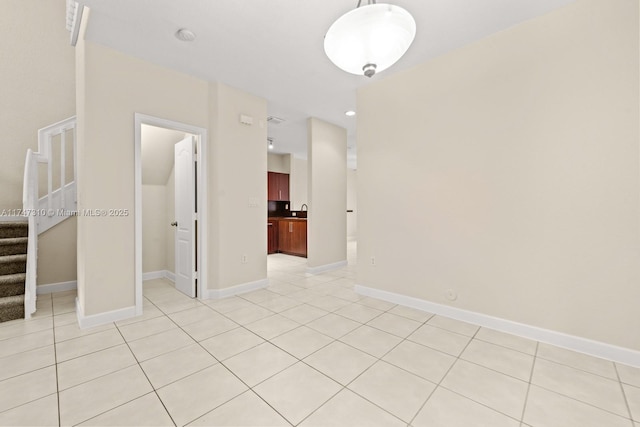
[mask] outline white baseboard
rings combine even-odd
[[[77,281],[73,281],[61,282],[41,285],[37,285],[36,290],[37,295],[44,294],[48,294],[60,292],[77,289]]]
[[[343,260],[335,263],[327,264],[316,267],[308,267],[305,271],[309,274],[317,274],[338,269],[344,267],[348,265],[348,261],[347,260]]]
[[[206,290],[206,294],[203,295],[203,299],[219,299],[228,297],[249,292],[267,287],[269,284],[269,279],[264,279],[255,281],[221,289],[210,289]]]
[[[95,315],[90,315],[86,316],[78,298],[76,298],[76,312],[78,324],[81,329],[89,328],[106,324],[130,318],[136,316],[136,307],[134,306],[129,307],[97,314]]]
[[[156,271],[144,273],[143,274],[143,281],[164,278],[171,281],[175,283],[175,274],[167,270],[160,270]]]
[[[466,322],[541,342],[550,344],[571,350],[633,366],[640,367],[640,351],[630,349],[538,327],[520,323],[479,313],[432,302],[404,295],[355,284],[354,290],[359,294],[371,297]]]

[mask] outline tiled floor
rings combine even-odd
[[[306,276],[304,259],[275,254],[268,259],[270,288],[218,301],[197,302],[177,293],[169,282],[158,280],[146,282],[144,316],[84,331],[77,328],[74,310],[74,291],[39,297],[37,314],[33,320],[0,323],[0,425],[65,425],[331,426],[371,426],[610,427],[640,427],[640,370],[373,299],[354,294],[355,265],[317,276]]]

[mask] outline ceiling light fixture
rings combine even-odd
[[[189,42],[194,41],[196,37],[194,33],[191,31],[185,28],[177,30],[174,36],[178,39],[185,42]]]
[[[349,110],[345,112],[345,115],[349,117],[352,117],[356,115],[356,112],[352,110]]]
[[[356,8],[337,19],[328,30],[324,40],[325,53],[334,64],[343,70],[350,73],[369,77],[390,67],[404,55],[415,38],[416,24],[414,19],[409,12],[398,6],[387,4],[376,4],[376,0],[368,0],[367,5],[361,6],[362,0],[359,0]]]
[[[273,140],[272,138],[267,138],[268,142],[268,148],[269,150],[273,150],[274,147]]]

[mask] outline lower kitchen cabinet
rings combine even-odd
[[[278,222],[278,234],[277,251],[287,254],[305,257],[307,256],[307,220],[291,220],[281,219],[276,222]]]
[[[276,253],[278,250],[278,225],[279,221],[275,220],[268,222],[268,254]]]

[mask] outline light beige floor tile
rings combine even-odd
[[[640,387],[640,368],[638,368],[622,364],[615,364],[621,381],[623,383],[632,385],[636,387]]]
[[[442,316],[437,315],[429,319],[427,323],[432,326],[438,327],[463,335],[470,336],[474,336],[479,329],[480,328],[476,325]]]
[[[516,420],[439,386],[418,414],[411,424],[414,427],[466,427],[470,426],[477,427],[520,427],[520,422]]]
[[[53,314],[56,315],[72,312],[76,311],[76,307],[75,296],[70,298],[61,298],[57,300],[53,300]]]
[[[377,359],[363,352],[338,341],[334,342],[309,356],[303,361],[341,384],[346,385],[354,379],[377,361]]]
[[[403,340],[398,337],[368,326],[364,325],[340,338],[341,341],[378,358],[381,357]]]
[[[297,359],[270,343],[266,342],[226,360],[223,362],[230,370],[251,387],[252,387],[297,362]]]
[[[53,329],[47,329],[41,331],[17,336],[0,341],[0,358],[46,346],[52,345],[54,342],[53,333]]]
[[[342,288],[335,291],[331,292],[331,295],[345,300],[353,302],[357,302],[361,300],[363,297],[355,292],[353,289],[348,289]]]
[[[246,328],[265,339],[269,340],[291,330],[292,330],[299,326],[298,323],[283,316],[276,314],[277,315],[270,316],[255,322],[245,325]]]
[[[145,361],[140,364],[153,386],[157,389],[217,363],[217,360],[206,351],[199,344],[193,344],[188,346]]]
[[[459,359],[441,383],[442,386],[466,397],[507,415],[519,419],[522,413],[528,386],[527,382],[522,381],[471,363]]]
[[[172,418],[179,425],[184,425],[193,421],[245,391],[247,387],[224,367],[220,363],[161,388],[157,392]]]
[[[53,344],[48,346],[39,348],[32,350],[0,358],[0,381],[39,369],[55,364],[55,353]]]
[[[470,337],[452,332],[447,330],[426,324],[423,325],[406,339],[455,356],[459,356],[471,339]]]
[[[202,346],[219,360],[224,360],[235,355],[265,342],[262,338],[243,328],[237,328],[213,337],[200,342]]]
[[[124,339],[116,329],[110,329],[106,331],[77,338],[56,344],[56,355],[58,363],[77,357],[98,351],[124,343]]]
[[[354,303],[336,310],[334,313],[348,318],[361,323],[366,323],[383,313],[383,311],[379,310],[356,303]]]
[[[14,377],[0,382],[0,412],[2,412],[41,398],[56,392],[56,371],[54,366],[50,366],[45,368]]]
[[[152,388],[139,366],[135,365],[82,384],[59,393],[60,416],[61,424],[66,425],[74,425],[80,423],[106,411],[128,402],[151,391]]]
[[[269,427],[290,426],[290,424],[252,391],[247,391],[199,418],[190,424],[190,426],[244,426]]]
[[[321,333],[334,338],[339,338],[360,326],[358,322],[331,313],[323,317],[317,319],[306,324],[309,327]]]
[[[297,300],[283,296],[279,296],[259,303],[260,306],[274,312],[279,313],[281,312],[297,306],[301,304],[301,302]]]
[[[456,359],[452,356],[409,341],[404,341],[397,346],[384,356],[383,360],[394,365],[435,383],[438,383],[452,366]]]
[[[359,396],[348,389],[344,389],[300,424],[301,427],[341,427],[345,426],[358,427],[405,427],[406,423],[395,417]]]
[[[52,394],[48,396],[31,402],[7,411],[0,413],[0,425],[5,426],[25,427],[40,426],[58,426],[58,399],[56,394]]]
[[[629,407],[631,414],[632,419],[636,421],[640,422],[640,388],[625,384],[623,384],[623,388]]]
[[[165,316],[155,318],[119,327],[120,332],[127,342],[129,342],[153,335],[173,329],[178,328],[172,320]]]
[[[135,316],[130,318],[121,320],[114,324],[119,327],[128,325],[156,318],[164,315],[164,313],[151,303],[143,304],[143,314],[139,316]],[[148,302],[147,300],[144,301]]]
[[[384,311],[390,310],[397,305],[386,301],[378,299],[365,296],[359,300],[359,303],[367,306],[373,308],[378,309]]]
[[[100,332],[115,328],[115,324],[111,323],[94,327],[81,329],[76,323],[60,326],[56,325],[54,332],[56,342],[60,342],[75,338]]]
[[[397,305],[391,309],[387,312],[397,315],[411,319],[422,323],[430,319],[434,314],[420,310],[415,309],[408,307]]]
[[[408,336],[421,326],[421,323],[410,319],[385,312],[384,313],[368,322],[367,325],[394,335],[404,338]]]
[[[302,290],[302,288],[288,283],[276,281],[274,280],[270,280],[271,284],[268,289],[273,292],[277,293],[281,295],[289,295],[296,292]]]
[[[385,362],[380,361],[370,368],[348,386],[348,388],[406,422],[410,422],[435,388],[434,384]]]
[[[44,317],[37,319],[33,318],[28,320],[22,319],[1,323],[0,324],[0,345],[4,345],[2,340],[4,340],[21,336],[40,331],[49,330],[53,328],[53,317]]]
[[[327,311],[311,306],[307,304],[303,304],[281,312],[279,313],[284,316],[301,324],[305,324],[324,316],[328,313]]]
[[[340,390],[340,385],[305,364],[300,362],[255,387],[254,391],[289,421],[293,424],[297,424],[328,400]]]
[[[252,307],[243,308],[226,313],[225,314],[228,318],[241,325],[245,325],[259,320],[273,315],[273,312],[264,308],[254,304]]]
[[[277,298],[279,295],[267,289],[261,289],[249,292],[239,295],[239,297],[249,301],[255,304],[271,299]]]
[[[292,293],[287,296],[291,298],[299,301],[304,303],[308,303],[315,300],[319,298],[319,296],[317,292],[313,292],[307,289],[303,289],[303,290]]]
[[[136,365],[136,360],[126,344],[123,344],[66,361],[58,364],[58,384],[59,390],[64,390],[97,378],[123,369],[130,366]]]
[[[616,380],[618,379],[613,362],[608,360],[603,359],[565,349],[544,343],[540,343],[538,347],[537,357],[563,364],[569,366],[611,379]]]
[[[192,338],[180,329],[172,329],[128,343],[137,360],[141,362],[160,355],[166,353],[182,348],[194,343]]]
[[[482,327],[475,336],[475,338],[481,340],[522,352],[532,355],[536,353],[537,342],[532,340],[521,337],[511,334],[487,328]]]
[[[223,314],[244,308],[250,308],[256,305],[252,303],[239,297],[235,297],[231,297],[220,299],[214,299],[205,301],[205,304],[211,307],[218,312]]]
[[[318,332],[305,326],[302,326],[277,337],[270,341],[275,345],[296,357],[301,359],[325,346],[334,340],[334,339]]]
[[[77,324],[77,314],[74,312],[70,312],[72,313],[67,313],[58,315],[51,318],[56,327],[63,326],[71,324]]]
[[[533,385],[529,391],[526,408],[523,419],[528,425],[538,427],[630,427],[629,420],[599,409],[595,407]]]
[[[483,366],[514,377],[529,382],[533,365],[533,356],[526,354],[500,346],[473,339],[461,355],[460,358]]]
[[[201,341],[239,327],[239,325],[224,316],[220,314],[216,313],[215,317],[200,321],[184,326],[182,329],[196,341]]]
[[[99,427],[106,426],[119,427],[129,426],[133,427],[138,426],[174,426],[173,422],[155,392],[151,392],[97,416],[79,425],[82,426],[94,426]]]
[[[629,416],[620,385],[617,381],[613,381],[606,378],[564,365],[538,358],[535,363],[532,383],[553,391],[623,416]]]
[[[170,299],[172,300],[153,302],[157,307],[166,314],[170,314],[192,308],[196,308],[201,306],[202,304],[199,300],[186,297],[176,300]]]
[[[172,320],[179,326],[183,327],[187,325],[212,319],[220,318],[220,314],[218,313],[208,306],[204,305],[200,305],[199,307],[193,308],[178,312],[167,315]]]
[[[341,308],[351,304],[351,302],[329,295],[314,299],[308,302],[308,304],[313,306],[330,312],[335,311]]]

